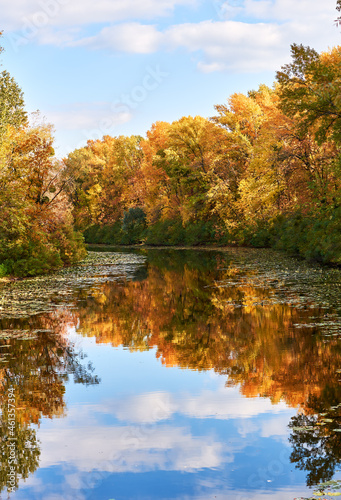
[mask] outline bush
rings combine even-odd
[[[36,227],[27,226],[22,233],[5,234],[4,230],[0,233],[1,237],[0,244],[0,257],[1,273],[3,273],[20,277],[41,275],[78,261],[86,255],[83,238],[81,234],[74,231],[71,225],[66,224],[57,227],[53,233],[46,233]]]
[[[84,233],[85,242],[89,244],[128,245],[144,243],[153,246],[192,246],[208,244],[227,244],[229,236],[226,230],[217,227],[215,222],[211,221],[206,222],[200,221],[183,226],[181,220],[177,219],[172,220],[168,219],[158,222],[146,228],[146,221],[144,212],[138,208],[134,208],[125,213],[122,224],[118,222],[112,226],[103,226],[95,225],[88,228]]]
[[[110,225],[102,226],[96,225],[92,226],[85,230],[83,235],[86,243],[93,244],[98,244],[117,245],[121,244],[122,236],[122,228],[120,222],[116,222],[114,225]]]
[[[69,265],[74,263],[82,259],[86,256],[86,251],[84,245],[84,239],[83,235],[79,232],[74,230],[71,226],[67,225],[63,225],[56,230],[53,234],[51,239],[54,246],[59,253],[61,260],[64,265]]]
[[[163,220],[165,221],[160,221],[148,228],[145,243],[151,245],[184,246],[193,246],[216,243],[220,243],[219,232],[212,221],[204,222],[201,221],[189,223],[184,226],[180,220]]]
[[[167,245],[171,246],[178,245],[185,245],[185,234],[184,229],[181,222],[177,220],[164,220],[156,223],[149,227],[147,231],[145,243],[149,245]]]
[[[28,243],[16,248],[3,263],[9,274],[20,277],[41,275],[49,272],[62,266],[62,262],[58,250],[50,244],[43,241],[31,240]]]
[[[7,269],[5,265],[4,264],[0,264],[0,278],[2,278],[8,274],[9,274]]]
[[[185,228],[185,238],[186,244],[190,246],[194,246],[202,244],[207,244],[215,242],[215,230],[212,224],[209,220],[208,222],[199,222],[187,225]]]
[[[259,246],[272,247],[276,249],[283,250],[292,255],[297,255],[311,261],[317,261],[322,263],[341,264],[341,208],[328,210],[308,216],[298,213],[285,217],[283,215],[265,225],[244,229],[244,239],[243,243],[258,247]]]
[[[125,211],[122,223],[122,233],[121,243],[126,245],[135,244],[141,243],[144,238],[146,226],[146,215],[144,211],[140,207],[130,208],[126,213]]]
[[[155,246],[194,246],[208,244],[228,245],[232,243],[260,248],[269,247],[285,251],[292,255],[299,255],[305,259],[341,265],[341,208],[338,208],[308,216],[297,213],[286,216],[282,215],[268,221],[260,221],[256,224],[250,225],[241,225],[230,232],[212,220],[205,222],[201,221],[189,223],[184,226],[180,220],[162,220],[145,229],[145,217],[142,209],[130,209],[125,215],[122,224],[118,223],[112,226],[93,226],[84,233],[86,243],[121,244],[134,244],[143,241],[148,245]]]

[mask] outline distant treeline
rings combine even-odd
[[[59,161],[54,156],[52,135],[49,127],[28,125],[21,89],[5,70],[0,76],[0,274],[29,275],[40,274],[78,260],[84,255],[83,234],[87,243],[170,245],[230,244],[274,247],[327,263],[341,264],[341,98],[340,87],[341,65],[341,46],[320,54],[308,47],[292,45],[292,62],[281,69],[272,88],[262,85],[256,90],[231,95],[225,104],[216,105],[213,118],[185,117],[172,123],[156,122],[143,138],[138,136],[104,137],[70,153],[65,160]]]

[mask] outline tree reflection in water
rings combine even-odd
[[[85,355],[81,352],[76,352],[73,344],[67,339],[67,332],[70,327],[75,325],[75,316],[67,311],[60,310],[55,313],[37,317],[33,317],[25,321],[7,320],[0,324],[1,332],[22,330],[35,333],[33,339],[31,333],[24,341],[25,333],[18,338],[0,339],[0,351],[2,358],[0,373],[1,390],[0,395],[1,417],[0,427],[1,445],[0,491],[8,484],[8,476],[10,469],[10,450],[9,446],[11,433],[8,402],[9,389],[13,390],[16,400],[15,405],[16,409],[14,434],[15,438],[15,457],[17,461],[15,468],[15,483],[17,488],[20,478],[25,479],[39,467],[40,450],[35,428],[31,428],[32,423],[38,425],[42,417],[54,418],[63,416],[65,412],[65,384],[72,374],[75,383],[79,383],[88,385],[100,383],[90,362],[84,365]]]
[[[14,386],[17,399],[18,477],[26,477],[38,467],[39,449],[34,431],[29,424],[39,424],[40,418],[62,416],[65,411],[65,384],[71,374],[76,383],[95,384],[99,382],[90,363],[84,367],[82,353],[76,353],[66,334],[69,327],[77,325],[77,332],[85,336],[96,337],[96,342],[125,347],[133,351],[154,349],[157,358],[165,365],[197,370],[212,370],[227,377],[226,386],[238,386],[245,397],[269,397],[274,404],[283,401],[300,411],[290,422],[292,451],[291,460],[299,468],[308,472],[307,483],[311,485],[331,478],[340,459],[341,435],[335,430],[340,424],[340,395],[338,369],[341,365],[341,348],[338,336],[326,337],[325,324],[327,316],[332,318],[336,314],[332,307],[327,309],[298,291],[282,284],[283,276],[278,271],[281,264],[267,263],[268,272],[259,273],[258,262],[240,266],[232,254],[215,252],[193,252],[149,251],[147,270],[140,270],[134,281],[109,283],[80,290],[78,296],[78,308],[72,311],[64,310],[20,323],[20,328],[26,330],[40,330],[35,340],[3,340],[2,345],[10,346],[11,357],[4,362],[1,369],[2,391],[1,403],[2,411],[1,436],[4,443],[8,435],[6,424],[6,394],[10,386]],[[6,446],[2,446],[1,487],[6,483]],[[8,321],[2,329],[18,329],[17,323]]]
[[[320,397],[311,396],[305,404],[303,409],[304,413],[300,413],[293,417],[289,425],[291,429],[290,443],[292,444],[293,450],[290,459],[301,470],[307,471],[307,486],[314,486],[321,482],[326,482],[331,480],[337,468],[341,462],[341,416],[341,407],[340,403],[341,395],[341,389],[335,387],[331,388],[331,392]]]
[[[79,309],[80,332],[84,335],[95,336],[98,343],[111,343],[114,347],[122,345],[133,351],[155,349],[156,355],[164,365],[199,370],[212,370],[227,376],[226,386],[239,385],[242,394],[248,397],[269,397],[273,403],[284,401],[290,406],[300,409],[290,424],[293,449],[291,460],[299,468],[308,472],[307,483],[311,485],[330,479],[341,460],[341,434],[332,430],[340,425],[340,409],[327,410],[341,401],[338,369],[341,365],[341,345],[337,336],[327,338],[323,327],[319,323],[325,323],[327,317],[333,317],[333,312],[309,301],[302,303],[299,297],[287,290],[278,292],[262,280],[257,280],[257,270],[250,266],[242,270],[226,254],[164,251],[149,253],[148,279],[114,286],[107,285],[89,295]],[[276,282],[276,270],[270,270]]]

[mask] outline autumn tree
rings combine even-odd
[[[81,236],[73,232],[73,221],[69,204],[66,194],[66,189],[69,179],[63,164],[54,157],[53,140],[50,127],[35,126],[31,127],[27,126],[17,129],[9,125],[0,146],[0,209],[2,216],[0,227],[0,262],[9,273],[24,275],[40,274],[75,261],[84,256]]]
[[[292,136],[296,159],[306,173],[307,180],[312,188],[312,195],[321,206],[326,205],[337,206],[339,202],[340,175],[341,106],[340,85],[341,47],[335,47],[327,52],[319,54],[313,49],[299,45],[292,45],[292,63],[286,65],[276,74],[279,85],[280,106],[284,113],[293,119],[296,125],[296,129]]]
[[[65,161],[67,171],[72,173],[74,180],[74,188],[70,194],[73,205],[73,211],[77,227],[84,230],[92,224],[113,224],[121,219],[125,210],[140,205],[138,190],[135,180],[142,161],[142,152],[140,146],[141,138],[137,136],[125,137],[126,136],[113,137],[105,136],[102,140],[88,141],[87,145],[71,153]]]
[[[172,191],[169,182],[169,177],[164,167],[163,162],[164,152],[167,148],[168,140],[168,132],[170,124],[166,122],[155,122],[147,132],[146,136],[146,140],[141,141],[141,148],[143,153],[142,160],[141,169],[138,175],[138,182],[143,202],[143,206],[146,213],[148,223],[153,224],[163,217],[172,214],[174,204],[171,199],[172,195]]]
[[[341,52],[341,47],[334,47],[331,51],[319,54],[312,48],[294,44],[291,47],[292,63],[283,66],[281,70],[277,72],[277,80],[280,86],[281,107],[286,114],[297,117],[303,134],[314,125],[316,127],[315,134],[316,140],[321,143],[330,138],[339,142],[341,138],[341,107],[340,84]]]
[[[228,104],[216,105],[215,108],[218,114],[210,119],[226,132],[226,145],[217,182],[211,188],[210,194],[216,201],[219,210],[223,215],[229,227],[234,226],[243,220],[243,211],[240,210],[240,183],[245,176],[251,160],[254,154],[254,146],[260,132],[261,126],[264,120],[264,113],[259,103],[251,95],[247,96],[240,93],[234,93],[228,100]]]
[[[218,127],[200,116],[193,117],[185,117],[171,124],[169,131],[169,142],[165,154],[165,169],[171,180],[175,194],[179,202],[179,211],[183,222],[206,219],[210,218],[210,200],[208,196],[211,183],[211,178],[218,166],[218,162],[221,156],[224,147],[225,135]]]
[[[225,130],[212,123],[208,120],[199,116],[194,117],[188,116],[169,124],[159,122],[153,126],[147,135],[148,139],[143,145],[146,157],[143,169],[148,187],[153,193],[153,200],[158,209],[158,217],[162,219],[178,219],[184,224],[200,221],[207,221],[214,217],[219,219],[221,214],[217,209],[217,199],[216,192],[211,192],[212,185],[219,182],[228,184],[225,166],[228,139]]]
[[[239,206],[248,224],[261,223],[277,215],[287,206],[286,181],[285,171],[279,160],[278,152],[286,144],[287,134],[290,127],[288,121],[278,107],[278,96],[276,90],[261,85],[257,91],[249,92],[248,99],[253,101],[253,106],[257,111],[258,123],[253,126],[253,137],[250,146],[246,169],[240,181],[238,189],[239,195]]]
[[[84,230],[90,225],[97,222],[100,212],[100,198],[102,190],[102,172],[104,164],[104,160],[96,155],[92,150],[89,142],[87,146],[76,150],[70,153],[65,161],[66,168],[74,180],[73,186],[69,191],[70,201],[71,199],[73,213],[75,220],[75,224],[78,229]]]

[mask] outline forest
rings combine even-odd
[[[263,84],[246,94],[234,93],[222,104],[215,104],[212,118],[186,116],[171,123],[155,122],[144,136],[105,136],[100,140],[89,140],[84,147],[74,150],[64,159],[57,158],[53,148],[53,127],[40,122],[39,116],[28,117],[21,88],[6,70],[0,74],[0,276],[31,276],[46,273],[82,259],[86,253],[85,243],[125,245],[141,244],[160,246],[231,245],[276,248],[313,261],[341,265],[341,99],[340,88],[341,66],[341,46],[319,53],[309,47],[293,44],[291,48],[291,61],[280,69],[271,88]]]

